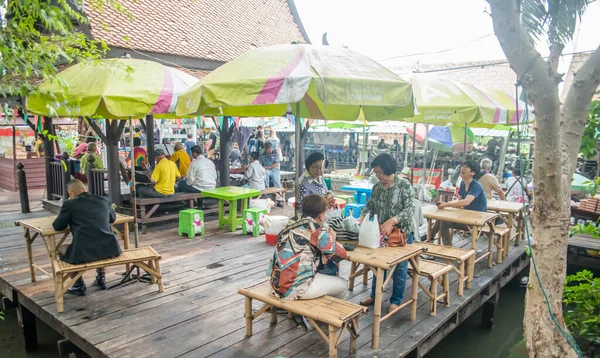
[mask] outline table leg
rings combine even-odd
[[[242,203],[242,208],[241,213],[243,214],[244,211],[248,209],[249,203],[250,198],[243,198],[245,199],[241,199]]]
[[[432,233],[433,229],[432,225],[432,221],[431,219],[427,219],[427,241],[431,243],[432,241]]]
[[[510,229],[509,234],[508,240],[506,240],[504,251],[504,257],[508,256],[509,246],[510,248],[510,243],[512,235],[512,232],[514,220],[514,213],[509,213],[508,218],[508,228]],[[516,231],[516,239],[518,236],[519,228],[517,226]]]
[[[123,232],[123,236],[122,234],[123,240],[123,245],[125,250],[128,250],[129,248],[129,223],[127,222],[124,223]],[[126,264],[126,272],[129,272],[131,264]]]
[[[218,224],[219,229],[222,229],[224,225],[225,221],[224,212],[224,201],[220,199],[218,199],[219,218],[219,226]]]
[[[408,262],[413,266],[412,275],[411,298],[413,301],[411,305],[411,309],[410,318],[411,322],[416,320],[418,304],[417,300],[418,298],[418,290],[419,274],[420,270],[419,269],[419,265],[420,255],[416,255],[413,259]]]
[[[56,262],[56,246],[55,237],[54,235],[50,235],[49,238],[49,246],[50,252],[51,262],[52,266],[55,260]]]
[[[379,341],[380,324],[382,304],[382,298],[384,275],[384,270],[381,268],[377,268],[376,273],[377,280],[376,281],[375,295],[374,310],[373,329],[372,334],[372,340],[371,349],[377,349]]]
[[[31,281],[36,283],[36,276],[32,251],[32,242],[30,234],[30,230],[26,227],[24,230],[24,237],[26,241],[26,245],[29,263]]]
[[[230,200],[229,203],[229,222],[230,230],[231,232],[235,232],[237,228],[237,208],[238,200]]]

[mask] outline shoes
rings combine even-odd
[[[279,202],[275,205],[278,207],[283,207],[283,203],[281,202]]]
[[[359,303],[360,305],[365,306],[370,306],[374,304],[374,298],[368,297],[367,297]]]
[[[93,286],[97,286],[101,288],[103,290],[107,290],[105,275],[105,273],[103,272],[98,272],[95,280],[93,284]]]
[[[395,304],[390,304],[389,307],[388,312],[392,312],[393,311],[399,307],[399,305]]]
[[[84,281],[82,277],[80,277],[67,291],[67,293],[72,294],[79,296],[84,296],[86,295],[86,291],[87,289]]]
[[[294,319],[300,327],[301,326],[307,332],[309,332],[313,330],[314,328],[308,321],[304,316],[296,315],[294,315]]]

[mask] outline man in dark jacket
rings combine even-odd
[[[110,226],[116,219],[116,215],[108,199],[100,196],[89,194],[84,184],[78,180],[71,180],[68,184],[67,188],[69,195],[69,200],[64,200],[60,212],[53,224],[54,230],[64,230],[70,227],[73,238],[72,242],[61,257],[62,261],[72,264],[79,264],[101,260],[121,255],[121,248]],[[68,292],[79,295],[85,295],[86,287],[83,278],[79,278]],[[94,284],[106,290],[104,269],[99,269]]]

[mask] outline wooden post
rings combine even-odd
[[[155,162],[154,152],[155,138],[155,124],[154,119],[152,115],[146,115],[146,126],[147,146],[147,150],[148,162],[152,168],[154,168]]]
[[[71,179],[71,172],[69,160],[69,155],[66,151],[61,154],[61,161],[63,165],[62,172],[63,173],[62,177],[63,183],[62,182],[63,188],[63,200],[67,200],[69,196],[68,189],[68,184]]]
[[[24,165],[22,162],[17,162],[17,173],[19,193],[22,213],[30,213],[30,207],[29,202],[27,185],[26,178],[26,174],[24,170],[23,171]]]
[[[50,140],[46,137],[44,137],[45,168],[46,177],[47,199],[52,201],[54,192],[52,192],[53,184],[53,180],[50,167],[50,163],[54,158],[54,148]],[[48,133],[53,134],[52,117],[46,117],[44,124],[44,130],[48,130]]]
[[[94,161],[95,161],[93,156],[89,155],[87,158],[88,163],[87,164],[87,170],[85,174],[87,177],[88,191],[92,194],[102,196],[102,191],[98,192],[96,187],[97,183],[95,182],[95,178],[92,170],[95,169]]]
[[[18,307],[17,314],[18,323],[21,333],[25,347],[25,350],[29,352],[37,349],[38,345],[36,325],[36,320],[35,315],[31,312],[25,307],[19,303]]]
[[[223,117],[223,121],[222,125],[220,129],[220,149],[219,147],[221,165],[220,166],[220,182],[221,186],[229,186],[230,182],[230,173],[229,150],[229,142],[230,138],[229,123],[229,117]]]
[[[499,290],[486,302],[484,304],[482,308],[482,317],[481,326],[482,328],[491,330],[494,326],[494,322],[496,310],[499,300]]]
[[[118,150],[118,142],[124,127],[125,121],[121,121],[121,123],[117,123],[118,121],[114,120],[106,124],[107,129],[106,137],[107,159],[109,197],[111,202],[117,205],[122,205],[121,196],[119,155]]]

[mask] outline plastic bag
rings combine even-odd
[[[376,214],[371,221],[368,213],[360,227],[359,236],[359,246],[365,247],[373,249],[380,247],[380,233],[378,219]]]
[[[343,229],[349,232],[355,233],[358,234],[360,230],[360,226],[356,218],[352,216],[350,216],[342,220]]]
[[[251,199],[249,203],[249,208],[258,208],[267,210],[267,213],[270,214],[271,208],[275,206],[275,203],[270,199]]]
[[[336,209],[330,209],[325,212],[325,218],[324,222],[326,222],[333,218],[340,217],[342,216],[342,210],[338,208]]]

